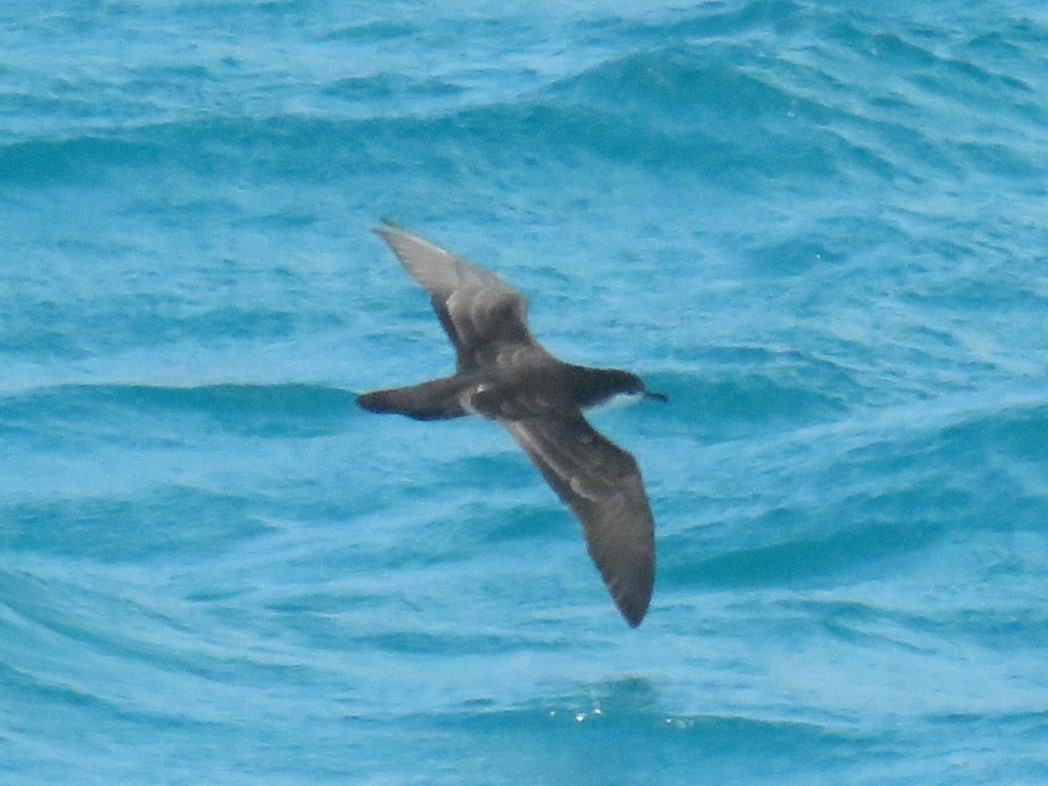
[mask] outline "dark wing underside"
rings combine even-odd
[[[525,297],[493,274],[471,263],[415,234],[387,222],[374,230],[387,244],[408,271],[430,294],[433,307],[456,350],[458,372],[469,372],[497,362],[499,355],[508,350],[525,348],[529,351],[544,352],[528,331],[526,323],[527,302]]]
[[[631,626],[638,626],[647,611],[653,589],[655,566],[653,519],[638,467],[633,457],[593,429],[580,413],[502,422],[541,471],[551,486],[582,522],[588,549],[620,611]]]

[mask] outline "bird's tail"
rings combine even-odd
[[[455,375],[415,385],[397,388],[380,390],[363,394],[358,397],[357,404],[370,412],[400,414],[419,420],[434,420],[455,418],[470,414],[462,405],[463,393],[474,383],[460,375]]]

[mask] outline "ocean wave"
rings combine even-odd
[[[575,164],[580,155],[667,171],[685,169],[707,178],[853,179],[856,172],[879,179],[954,178],[971,169],[1033,185],[1043,181],[1046,164],[1038,143],[1048,110],[1040,100],[1032,52],[1045,39],[1040,27],[1005,15],[995,29],[961,40],[912,25],[903,29],[853,9],[813,8],[798,4],[746,3],[656,15],[646,20],[615,16],[573,21],[569,27],[600,40],[629,42],[609,49],[601,59],[580,59],[552,74],[507,66],[482,75],[393,70],[326,72],[308,86],[289,78],[275,94],[255,95],[256,83],[239,84],[246,96],[208,93],[229,86],[215,76],[215,68],[231,68],[230,62],[139,65],[129,85],[124,73],[95,88],[139,96],[118,125],[70,110],[71,125],[0,146],[0,181],[22,184],[95,179],[112,170],[167,168],[211,175],[238,172],[333,178],[375,167],[450,169],[465,174],[480,166]],[[418,34],[418,23],[375,20],[338,26],[321,38],[330,46],[381,46]],[[316,91],[307,108],[291,108],[281,97]],[[521,88],[488,92],[484,84],[508,79]],[[479,39],[498,34],[498,28],[473,21]],[[176,114],[156,95],[175,95]],[[952,126],[951,135],[933,130]]]
[[[0,174],[7,253],[0,306],[0,435],[5,447],[0,499],[0,744],[10,776],[20,782],[621,782],[1040,782],[1043,763],[1048,414],[1042,320],[1046,160],[1044,66],[1048,32],[1039,6],[772,2],[422,5],[194,1],[11,5],[1,25]],[[385,212],[473,257],[533,296],[535,332],[565,358],[635,369],[671,402],[592,414],[593,424],[639,460],[657,523],[658,575],[651,613],[637,632],[623,626],[590,559],[577,521],[502,428],[475,418],[429,425],[359,411],[353,386],[397,384],[453,368],[454,357],[421,293],[366,228]]]
[[[7,546],[12,554],[34,553],[78,560],[97,565],[122,564],[161,564],[206,558],[223,552],[238,544],[250,541],[271,531],[251,497],[234,492],[173,483],[168,485],[156,484],[129,490],[82,489],[77,493],[11,502],[3,505]]]
[[[165,153],[162,146],[142,140],[118,136],[89,134],[61,139],[39,138],[0,145],[0,182],[12,185],[37,185],[63,181],[91,181],[107,170],[116,167],[148,167]]]
[[[999,532],[1038,531],[1048,513],[1048,473],[1043,452],[1038,449],[1048,434],[1048,407],[1036,397],[991,404],[981,397],[956,396],[951,405],[911,406],[864,421],[854,413],[843,421],[782,433],[771,459],[769,437],[725,443],[705,450],[718,457],[719,496],[701,500],[706,509],[694,517],[703,524],[672,524],[660,540],[663,586],[786,586],[827,587],[842,579],[853,584],[859,576],[882,576],[886,566],[934,561],[959,542],[971,542],[975,554]],[[975,567],[959,560],[952,569],[967,570]],[[670,508],[681,511],[687,507],[678,499]]]
[[[148,347],[197,340],[207,336],[208,341],[265,339],[276,340],[288,338],[303,325],[303,316],[290,311],[259,306],[222,305],[204,309],[196,307],[190,297],[174,297],[141,293],[125,296],[106,292],[75,309],[66,307],[51,299],[43,299],[24,303],[21,309],[3,320],[0,336],[0,349],[14,356],[78,359],[101,353],[110,353],[142,346]]]
[[[937,53],[933,48],[851,26],[823,41],[753,61],[752,42],[690,41],[616,57],[513,98],[479,103],[452,80],[386,73],[339,79],[322,87],[323,94],[344,104],[319,111],[271,114],[201,112],[189,120],[125,125],[122,129],[25,140],[0,147],[0,171],[9,183],[95,179],[109,170],[164,167],[211,175],[233,172],[330,179],[365,168],[420,168],[468,173],[480,167],[575,165],[581,155],[654,169],[684,171],[706,178],[855,179],[857,170],[877,179],[904,178],[915,182],[932,175],[954,178],[972,169],[1030,184],[1046,170],[1043,155],[1030,144],[1045,115],[1028,82],[1005,74],[999,63],[990,68]],[[855,67],[856,56],[871,51],[892,79],[890,86],[862,96],[839,87],[813,92],[811,84],[840,85],[836,70]],[[928,132],[948,119],[969,127],[972,108],[994,134],[943,136]],[[749,64],[740,68],[738,47],[748,48]],[[849,54],[845,66],[835,64],[842,50]],[[363,117],[353,107],[369,107]],[[935,101],[914,94],[931,93]]]
[[[347,429],[347,418],[354,412],[355,395],[343,389],[307,384],[254,385],[250,384],[221,384],[190,387],[176,387],[133,384],[73,384],[4,395],[0,415],[0,433],[51,450],[96,444],[109,450],[118,445],[161,448],[187,444],[186,440],[202,438],[211,431],[244,437],[254,436],[275,439],[307,439],[340,433]]]

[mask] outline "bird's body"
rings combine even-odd
[[[665,400],[660,394],[650,393],[636,374],[615,369],[596,369],[565,363],[552,356],[531,335],[526,322],[527,299],[495,276],[421,237],[388,223],[376,229],[414,278],[429,292],[434,309],[457,352],[456,374],[416,385],[367,393],[358,398],[358,405],[373,412],[402,414],[420,420],[448,419],[475,413],[500,423],[510,432],[564,502],[576,513],[583,525],[588,548],[622,614],[632,627],[640,624],[649,604],[654,582],[654,524],[635,458],[592,429],[581,412],[624,392]]]

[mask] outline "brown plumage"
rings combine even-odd
[[[532,336],[526,323],[527,299],[495,275],[410,232],[387,222],[376,230],[412,276],[429,292],[434,310],[456,350],[457,367],[454,375],[416,385],[367,393],[358,398],[358,404],[369,411],[401,414],[421,420],[444,419],[475,414],[497,421],[509,431],[556,492],[581,521],[589,551],[621,613],[632,627],[639,625],[649,606],[655,575],[654,526],[641,475],[634,457],[595,431],[584,418],[581,409],[601,403],[621,392],[666,401],[665,395],[649,392],[638,376],[622,370],[588,368],[562,362],[551,355]]]

